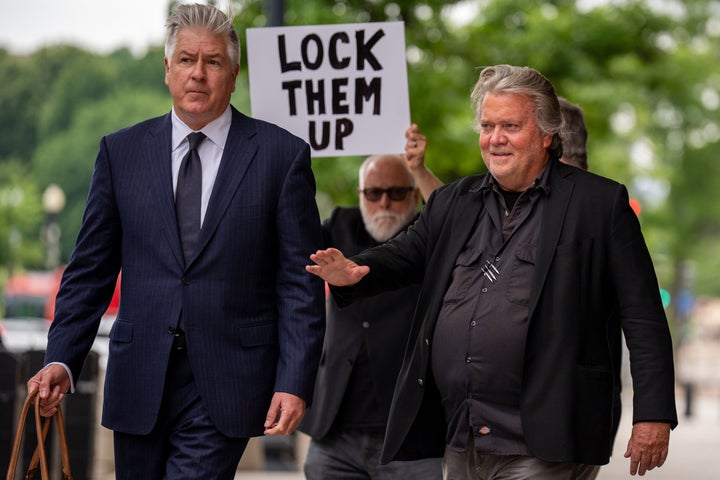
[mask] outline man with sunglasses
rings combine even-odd
[[[348,478],[436,480],[441,478],[441,458],[435,458],[409,462],[393,462],[380,466],[380,453],[396,378],[401,365],[419,286],[414,285],[358,302],[341,310],[332,298],[328,298],[327,326],[321,362],[315,386],[314,400],[299,429],[312,437],[304,468],[306,479]],[[411,159],[422,164],[426,143],[416,127],[408,129],[407,155],[381,155],[367,158],[359,169],[359,207],[337,207],[323,224],[324,244],[354,254],[387,241],[406,228],[416,218],[420,191],[408,167]]]

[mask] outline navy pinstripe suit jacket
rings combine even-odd
[[[172,336],[170,331],[182,313],[189,359],[199,390],[209,414],[221,432],[232,437],[260,436],[273,391],[293,393],[310,402],[324,334],[324,302],[322,281],[304,271],[308,256],[322,245],[320,222],[314,196],[315,190],[308,144],[278,127],[249,117],[233,109],[231,127],[195,253],[185,266],[175,217],[171,170],[171,115],[151,119],[102,138],[81,229],[57,298],[55,317],[50,332],[45,362],[63,361],[77,379],[112,293],[117,274],[122,269],[121,306],[111,331],[102,424],[111,429],[132,434],[147,434],[153,427],[160,407]]]

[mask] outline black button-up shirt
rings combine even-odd
[[[549,170],[547,166],[536,182],[519,196],[513,206],[507,206],[501,189],[491,175],[487,175],[477,194],[484,197],[484,208],[476,220],[475,228],[457,259],[451,283],[445,295],[434,334],[432,358],[432,370],[442,397],[448,428],[448,446],[457,451],[465,451],[469,434],[473,435],[476,449],[480,454],[530,455],[524,440],[519,409],[526,334],[528,326],[528,308],[536,255],[541,226],[543,198],[548,192]]]

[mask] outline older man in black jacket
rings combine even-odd
[[[532,68],[501,65],[484,69],[473,93],[482,155],[490,174],[469,177],[436,190],[414,226],[391,241],[347,260],[336,248],[315,253],[308,269],[333,285],[354,287],[333,289],[340,304],[410,283],[423,283],[404,363],[395,390],[383,452],[383,460],[431,457],[444,451],[445,479],[466,479],[586,479],[609,460],[618,415],[621,331],[629,348],[634,391],[633,427],[626,454],[630,459],[630,474],[642,474],[665,463],[671,430],[677,423],[672,345],[652,262],[623,184],[562,164],[561,110],[552,83]]]

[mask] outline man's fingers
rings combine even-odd
[[[27,383],[28,393],[38,390],[39,392],[39,397],[43,399],[48,397],[50,390],[50,377],[46,368],[43,368],[34,375]]]
[[[625,453],[625,458],[630,458],[630,474],[643,476],[646,472],[663,465],[667,457],[668,452],[670,427],[669,424],[649,422],[638,422],[633,426],[633,430]]]
[[[279,411],[279,402],[273,397],[265,419],[264,426],[267,429],[273,427],[276,423],[278,417]]]
[[[341,251],[331,248],[326,250],[319,250],[309,257],[314,264],[306,265],[305,268],[307,272],[318,276],[332,285],[339,286],[345,286],[355,284],[369,272],[369,267],[365,266],[359,266],[344,256]]]
[[[337,261],[344,261],[345,259],[344,255],[338,250],[333,248],[331,248],[324,250],[319,250],[313,254],[309,255],[311,260],[319,265],[325,265],[333,263]]]
[[[265,435],[289,435],[296,429],[305,413],[306,408],[306,404],[304,400],[294,395],[282,392],[276,392],[273,397],[266,419],[265,426]]]
[[[57,364],[52,364],[44,367],[33,376],[27,383],[28,394],[37,390],[40,407],[40,411],[43,416],[51,416],[55,414],[58,406],[64,398],[64,394],[70,387],[70,381],[66,370],[61,366]]]

